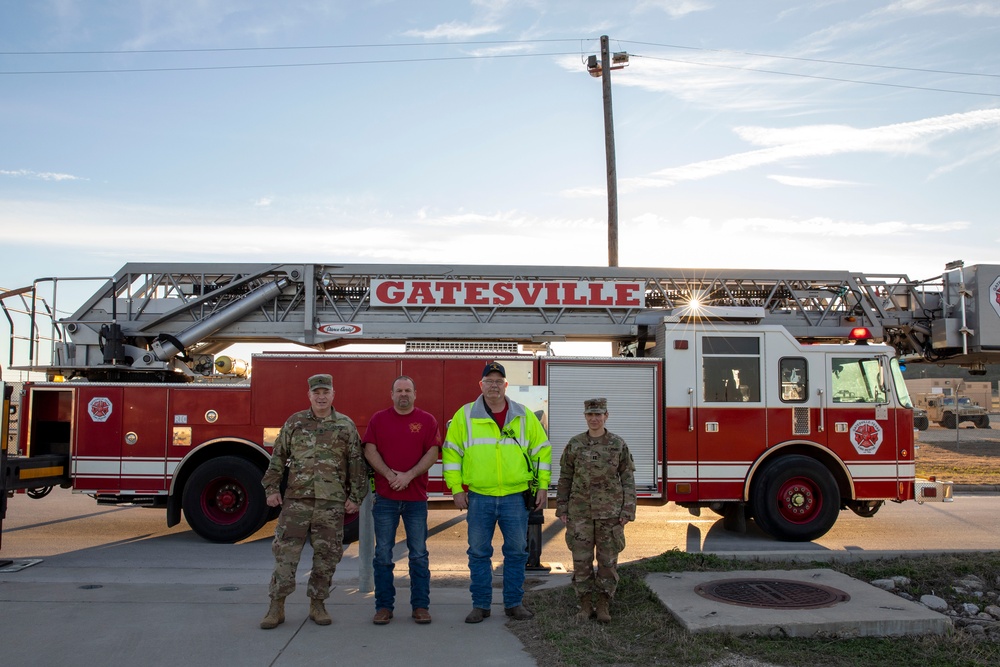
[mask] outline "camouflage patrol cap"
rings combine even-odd
[[[310,377],[308,381],[309,390],[312,391],[321,388],[325,388],[333,391],[333,385],[332,376],[328,374],[318,374]]]
[[[592,398],[584,401],[584,414],[597,413],[607,413],[607,398]]]

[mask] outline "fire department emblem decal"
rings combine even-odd
[[[996,278],[990,286],[990,302],[997,315],[1000,316],[1000,277]]]
[[[112,403],[107,397],[95,397],[90,400],[88,404],[88,414],[94,422],[106,422],[112,413],[113,407]]]
[[[883,441],[883,429],[875,420],[858,420],[851,426],[850,433],[850,439],[852,444],[858,453],[864,455],[874,455]]]

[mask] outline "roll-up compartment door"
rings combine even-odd
[[[662,472],[657,456],[661,440],[658,415],[660,376],[660,361],[652,359],[633,359],[589,361],[590,360],[544,360],[549,401],[548,412],[549,439],[552,445],[552,486],[557,484],[560,458],[570,438],[587,430],[583,412],[585,399],[607,397],[609,416],[606,429],[624,438],[636,465],[635,480],[638,494],[642,497],[658,497]]]

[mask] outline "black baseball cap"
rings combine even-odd
[[[499,363],[495,361],[487,363],[483,371],[482,376],[485,377],[489,374],[493,372],[499,372],[505,379],[506,375],[504,366]]]

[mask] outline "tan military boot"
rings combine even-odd
[[[310,604],[310,608],[309,617],[318,625],[330,625],[332,620],[325,608],[323,600],[312,598]]]
[[[285,622],[284,607],[284,598],[272,599],[267,613],[260,623],[260,628],[265,629],[272,629]]]
[[[593,613],[592,597],[589,593],[580,597],[580,610],[576,615],[576,620],[582,622],[589,621]]]
[[[610,604],[610,599],[608,595],[604,594],[599,594],[596,605],[596,620],[601,623],[610,623],[611,619],[609,608]]]

